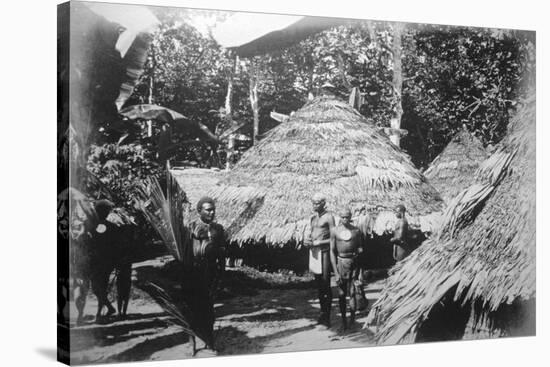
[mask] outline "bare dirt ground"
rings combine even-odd
[[[319,308],[312,278],[265,274],[245,268],[227,269],[225,287],[215,305],[216,315],[216,351],[201,349],[196,357],[243,354],[270,353],[372,346],[372,331],[362,328],[368,311],[359,313],[355,324],[347,331],[343,332],[336,298],[334,298],[331,317],[333,325],[329,328],[316,324]],[[71,328],[71,341],[72,363],[78,364],[85,363],[192,358],[192,347],[188,337],[174,321],[138,284],[140,276],[157,277],[162,273],[157,272],[168,259],[159,258],[150,261],[134,265],[134,285],[127,320],[118,320],[115,316],[109,323],[102,325],[92,323],[98,301],[89,294],[85,312],[88,317],[85,325]],[[376,299],[381,286],[379,282],[368,285],[365,290],[370,304]],[[76,310],[72,301],[70,307],[71,324],[75,322]],[[202,343],[197,341],[199,348]]]

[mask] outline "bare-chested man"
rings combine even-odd
[[[405,216],[406,211],[405,206],[400,204],[396,206],[395,211],[396,216],[398,219],[396,223],[393,237],[389,240],[393,245],[393,256],[396,261],[400,261],[410,254],[410,248],[407,242],[408,222]]]
[[[361,233],[358,228],[351,224],[351,211],[346,208],[339,213],[341,220],[338,226],[335,227],[331,233],[330,244],[330,255],[332,264],[335,274],[336,282],[338,286],[339,305],[342,318],[343,329],[346,330],[348,326],[346,315],[346,296],[349,296],[350,314],[350,325],[354,323],[356,308],[355,287],[354,282],[358,279],[360,271],[357,265],[357,257],[362,250],[361,243]]]
[[[318,296],[321,310],[318,323],[330,327],[330,315],[332,299],[330,284],[330,257],[329,253],[330,243],[330,234],[334,226],[334,219],[331,213],[326,210],[326,199],[322,194],[316,193],[312,199],[313,209],[315,213],[311,218],[311,232],[309,238],[306,238],[305,245],[310,248],[309,261],[309,265],[310,271],[314,274],[318,289]]]

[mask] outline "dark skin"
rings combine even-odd
[[[328,248],[330,243],[330,233],[334,226],[334,219],[332,215],[327,215],[326,202],[324,198],[317,195],[312,200],[313,211],[317,214],[311,218],[311,232],[310,236],[306,241],[304,245],[309,248]],[[327,326],[330,326],[330,310],[332,297],[330,290],[330,259],[328,251],[321,251],[322,261],[322,274],[315,274],[321,308],[321,313],[318,322]]]
[[[209,224],[213,222],[215,218],[215,214],[216,210],[215,206],[211,203],[204,203],[199,211],[199,215],[202,222]],[[221,273],[225,268],[225,254],[220,253],[217,263],[218,272]]]
[[[86,299],[89,289],[89,282],[87,279],[77,278],[74,281],[73,298],[74,296],[75,303],[77,310],[77,317],[76,324],[80,326],[83,322],[83,316],[84,310],[86,303]],[[85,235],[85,227],[83,223],[76,223],[71,226],[70,234],[73,239],[77,240]]]
[[[408,222],[405,216],[406,211],[404,207],[399,206],[395,208],[395,213],[398,220],[394,229],[394,234],[390,241],[394,246],[394,259],[398,261],[405,257],[406,253],[403,247],[406,243],[406,239],[408,230]]]
[[[331,231],[330,244],[330,256],[335,275],[336,282],[339,286],[339,304],[342,320],[344,330],[347,329],[346,308],[347,308],[346,297],[351,296],[349,288],[350,284],[341,284],[350,280],[343,280],[339,273],[337,264],[338,260],[338,256],[347,257],[358,254],[362,252],[361,243],[361,236],[359,230],[351,224],[351,213],[347,211],[340,214],[341,219],[340,224]],[[350,302],[350,322],[353,323],[355,318],[355,306],[354,302]],[[356,268],[352,277],[354,281],[358,276]]]
[[[216,208],[214,207],[216,206],[210,203],[203,203],[199,212],[200,219],[205,223],[208,224],[214,221]]]
[[[210,225],[208,231],[208,238],[201,237],[201,241],[206,241],[211,242],[220,247],[216,247],[215,253],[216,258],[214,259],[215,263],[208,263],[213,265],[214,274],[208,270],[209,266],[199,271],[204,271],[207,273],[202,273],[199,278],[203,288],[198,294],[197,303],[195,306],[204,311],[212,325],[214,324],[214,313],[213,304],[214,292],[217,287],[220,278],[225,269],[225,252],[223,247],[226,243],[221,243],[217,241],[215,232],[220,226],[214,222],[216,210],[215,205],[205,201],[198,210],[200,221],[206,224]],[[213,336],[211,336],[212,340],[205,341],[207,348],[214,349],[213,340]],[[197,353],[196,340],[192,336],[193,355]]]
[[[315,213],[317,213],[317,226],[320,227],[327,225],[331,231],[335,224],[334,219],[332,216],[327,216],[323,217],[326,212],[326,204],[325,200],[313,199],[312,202],[312,206]],[[311,238],[312,242],[304,244],[307,247],[316,247],[330,244],[330,238],[324,239],[319,239]]]
[[[362,251],[360,240],[360,234],[358,228],[351,224],[351,214],[346,213],[346,215],[339,217],[341,218],[340,225],[331,231],[330,244],[330,248],[331,262],[334,270],[336,283],[340,281],[340,276],[337,270],[337,259],[338,255],[345,255],[353,253],[361,253]],[[352,238],[348,241],[339,241],[339,232],[340,226],[348,230],[352,233]]]
[[[96,315],[96,322],[101,323],[107,320],[108,317],[116,313],[115,309],[112,305],[108,298],[109,280],[112,269],[111,264],[107,265],[104,260],[108,258],[112,259],[108,249],[102,248],[100,253],[96,253],[93,265],[94,269],[94,274],[92,277],[92,289],[97,298],[98,304]],[[100,215],[98,224],[96,230],[101,226],[105,228],[107,227],[106,219],[109,213],[107,212]],[[107,313],[103,316],[103,309],[107,307]]]

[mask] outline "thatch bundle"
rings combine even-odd
[[[444,150],[433,160],[430,166],[424,173],[425,176],[447,202],[454,198],[458,193],[471,185],[475,180],[475,173],[479,167],[479,164],[488,158],[488,154],[481,141],[465,129],[456,134]]]
[[[442,230],[434,236],[393,269],[385,288],[370,314],[370,321],[375,320],[382,326],[377,335],[379,343],[388,344],[428,339],[450,327],[450,319],[455,321],[456,333],[446,336],[450,339],[523,334],[533,334],[534,309],[525,310],[534,305],[535,285],[535,97],[528,99],[509,125],[508,134],[500,144],[496,153],[481,165],[479,172],[480,178],[478,183],[465,190],[452,201],[444,214]]]
[[[301,242],[307,230],[311,213],[311,198],[316,191],[325,194],[329,210],[336,210],[349,205],[356,214],[368,213],[377,217],[373,229],[378,235],[392,229],[395,217],[392,211],[396,204],[404,204],[407,208],[411,225],[429,232],[435,225],[436,213],[442,209],[442,201],[434,188],[429,185],[424,177],[413,165],[408,156],[390,142],[387,136],[347,104],[332,97],[322,96],[309,102],[286,121],[269,132],[263,140],[246,152],[232,171],[222,174],[218,183],[213,188],[191,187],[181,179],[180,184],[184,191],[201,190],[202,193],[212,195],[218,202],[218,217],[222,224],[232,224],[229,232],[232,239],[239,242],[264,240],[271,244],[284,244],[290,241]]]

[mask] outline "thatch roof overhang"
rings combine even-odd
[[[433,308],[446,296],[465,305],[482,304],[482,309],[471,307],[477,312],[470,317],[470,332],[474,333],[477,321],[482,320],[487,326],[487,320],[494,316],[501,306],[535,298],[535,251],[535,183],[535,98],[531,97],[525,104],[510,123],[508,135],[501,143],[496,153],[482,164],[479,171],[480,181],[462,192],[452,200],[443,217],[442,229],[407,258],[395,266],[381,295],[370,314],[381,326],[377,334],[378,342],[384,344],[413,341],[419,329]],[[489,323],[494,335],[505,333]]]
[[[326,196],[329,210],[336,211],[345,206],[350,206],[356,215],[369,214],[376,217],[372,230],[376,233],[382,234],[393,229],[395,219],[393,208],[400,202],[407,207],[410,225],[428,232],[436,227],[443,203],[437,192],[413,165],[408,156],[390,142],[387,136],[347,104],[332,97],[321,96],[308,103],[288,120],[270,131],[263,140],[246,152],[234,169],[222,174],[216,186],[202,192],[213,196],[218,202],[218,217],[221,223],[232,223],[231,239],[239,242],[264,240],[271,244],[285,244],[291,241],[301,242],[308,231],[309,219],[312,215],[311,198],[318,191]],[[238,226],[233,222],[233,217],[240,217]],[[227,212],[228,219],[221,211]]]
[[[475,182],[475,173],[479,167],[480,163],[487,159],[489,155],[480,140],[465,129],[456,134],[447,146],[432,162],[424,174],[431,184],[436,188],[446,202],[450,201],[460,192]]]

